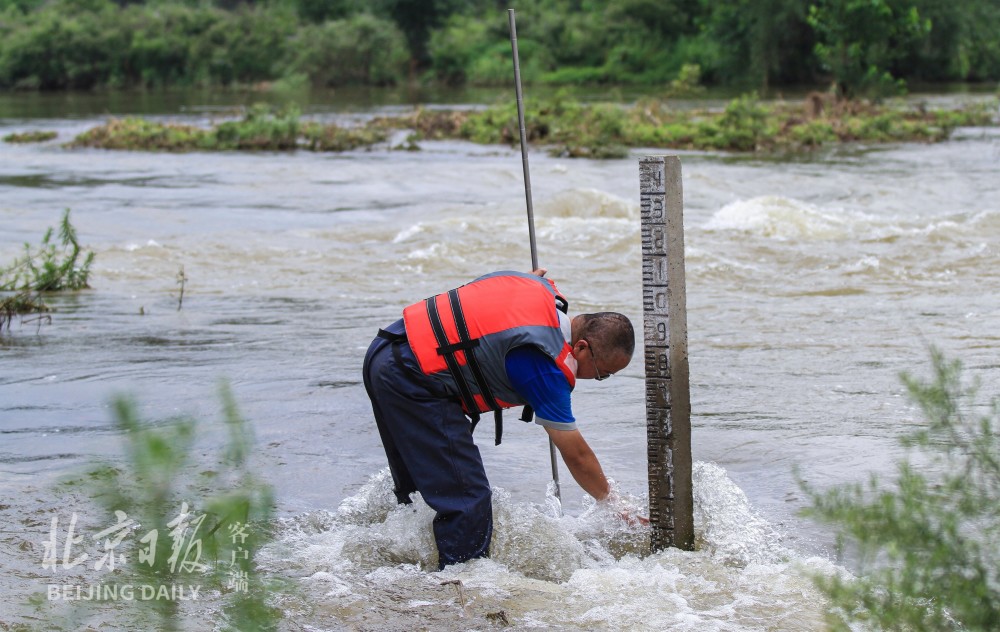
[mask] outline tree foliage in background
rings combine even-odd
[[[946,360],[938,350],[932,350],[933,379],[925,382],[908,375],[902,377],[911,397],[926,417],[926,426],[906,436],[903,444],[915,450],[925,465],[916,465],[910,457],[899,463],[895,483],[887,486],[874,476],[867,485],[849,485],[820,492],[803,485],[814,503],[807,513],[838,528],[840,546],[851,545],[859,555],[860,575],[856,578],[821,578],[817,581],[835,606],[833,628],[847,630],[850,622],[862,622],[881,630],[951,630],[984,631],[1000,629],[1000,417],[1000,399],[993,398],[986,414],[974,414],[976,388],[962,385],[960,362]]]
[[[205,0],[0,0],[0,88],[41,89],[87,89],[97,87],[179,85],[248,85],[303,74],[319,85],[399,83],[411,79],[504,86],[510,84],[510,43],[505,3],[468,0]],[[705,83],[762,89],[777,85],[836,83],[842,97],[896,90],[900,80],[1000,80],[1000,3],[992,0],[525,0],[518,3],[518,37],[525,82],[667,85],[687,66],[698,65]]]
[[[743,2],[723,2],[713,6],[700,23],[703,27],[704,38],[721,44],[710,68],[716,82],[734,85],[750,86],[766,89],[773,84],[810,83],[817,79],[812,50],[812,33],[805,21],[809,8],[806,3],[783,0],[747,0]]]
[[[930,81],[959,80],[975,80],[980,81],[1000,78],[1000,3],[993,0],[922,0],[917,4],[920,15],[931,22],[930,33],[918,42],[897,65],[896,74]]]
[[[335,86],[348,84],[365,85],[385,85],[394,84],[404,79],[408,56],[401,33],[392,22],[366,14],[359,14],[347,18],[328,21],[321,24],[308,25],[300,29],[288,47],[286,66],[289,72],[307,75],[315,85]]]
[[[904,57],[920,40],[931,32],[931,21],[921,17],[918,8],[907,0],[819,0],[810,7],[808,22],[818,36],[815,48],[817,56],[834,77],[839,95],[850,98],[860,95],[881,97],[900,92],[904,84],[890,72],[895,63]]]

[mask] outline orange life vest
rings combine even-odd
[[[431,297],[406,308],[403,313],[407,339],[423,373],[441,381],[461,402],[466,413],[476,421],[480,412],[497,411],[497,444],[501,433],[499,410],[526,403],[514,389],[506,373],[505,358],[508,351],[521,345],[533,345],[551,358],[565,375],[572,389],[575,385],[576,361],[560,326],[558,310],[565,312],[568,304],[553,282],[535,275],[517,272],[498,272],[487,275],[456,289]]]

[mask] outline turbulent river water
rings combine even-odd
[[[265,574],[293,579],[282,630],[486,629],[508,623],[516,629],[822,630],[825,604],[810,577],[841,570],[830,531],[797,515],[807,503],[794,474],[820,488],[890,472],[904,452],[897,441],[920,417],[903,392],[900,371],[927,375],[930,344],[940,348],[989,386],[1000,382],[1000,134],[994,129],[961,129],[946,143],[849,146],[781,158],[683,152],[688,311],[698,551],[644,554],[644,534],[589,503],[562,468],[564,517],[556,516],[546,492],[550,476],[545,433],[508,416],[503,445],[494,448],[490,431],[477,434],[497,500],[494,557],[436,572],[429,508],[394,509],[382,452],[360,377],[362,355],[377,328],[395,319],[405,305],[494,270],[530,267],[519,153],[513,148],[427,141],[417,153],[382,147],[343,154],[287,153],[168,154],[65,149],[61,144],[105,119],[98,113],[56,107],[3,109],[0,134],[42,128],[59,132],[54,142],[0,146],[0,264],[14,259],[69,207],[82,244],[96,252],[90,290],[53,297],[52,324],[18,323],[0,336],[0,590],[0,624],[47,625],[47,585],[109,582],[100,572],[42,567],[52,519],[78,514],[82,534],[100,530],[102,514],[59,480],[97,458],[121,460],[122,445],[109,408],[114,395],[130,394],[151,422],[187,414],[204,421],[195,461],[210,461],[221,438],[218,381],[227,379],[256,434],[255,472],[275,487],[279,519],[275,541],[259,557]],[[540,260],[578,311],[617,310],[642,323],[637,156],[615,162],[557,158],[535,149],[531,165]],[[646,494],[644,380],[641,359],[610,381],[580,383],[573,401],[580,427],[623,494],[642,505]],[[93,629],[127,628],[129,602],[116,602],[88,614]],[[215,601],[184,604],[185,628],[212,629],[219,621]],[[180,112],[171,105],[147,115],[200,124],[214,113],[196,108]],[[177,276],[181,266],[187,279],[180,310]]]

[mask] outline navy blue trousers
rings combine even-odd
[[[364,362],[363,377],[393,479],[398,502],[408,504],[410,494],[418,490],[426,503],[436,511],[433,528],[439,554],[439,567],[487,556],[493,527],[492,520],[491,492],[479,450],[473,440],[471,426],[458,401],[422,372],[407,341],[391,342],[378,336],[370,345]],[[403,323],[400,319],[385,330],[399,335],[404,332]]]

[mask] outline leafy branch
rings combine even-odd
[[[817,577],[817,583],[833,602],[832,629],[847,630],[852,622],[864,622],[876,629],[953,630],[995,630],[1000,628],[1000,406],[1000,400],[993,398],[985,415],[973,415],[977,385],[966,387],[961,381],[961,362],[946,360],[939,350],[932,349],[932,378],[926,382],[905,373],[902,378],[910,396],[923,412],[928,424],[904,437],[903,444],[921,454],[919,462],[934,465],[933,472],[907,458],[898,463],[895,483],[886,486],[873,474],[867,484],[852,484],[820,492],[799,481],[813,502],[806,514],[837,527],[840,550],[850,545],[858,555],[859,577]]]

